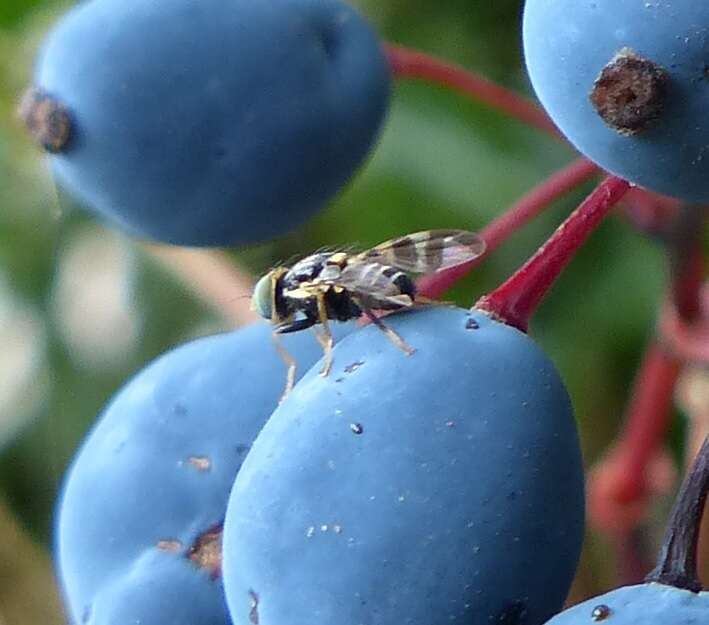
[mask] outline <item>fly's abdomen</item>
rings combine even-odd
[[[391,279],[392,284],[396,287],[401,295],[408,295],[413,300],[416,293],[416,288],[414,282],[407,274],[391,266],[385,266],[382,272],[384,275]]]

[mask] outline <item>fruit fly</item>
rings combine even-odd
[[[428,274],[468,262],[482,254],[485,249],[485,241],[476,233],[460,230],[430,230],[411,234],[385,242],[369,250],[355,254],[342,251],[318,252],[304,258],[290,267],[280,266],[273,269],[256,283],[252,298],[252,307],[263,317],[270,320],[274,328],[274,336],[301,330],[320,324],[324,330],[316,335],[324,350],[324,364],[320,374],[326,376],[331,368],[333,341],[329,320],[346,321],[365,316],[379,328],[396,346],[409,355],[416,351],[374,314],[373,310],[392,311],[410,308],[416,304],[433,303],[425,298],[417,297],[415,285],[409,274]],[[281,345],[276,343],[289,368],[285,397],[293,387],[295,376],[295,362]]]

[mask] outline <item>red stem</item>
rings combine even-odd
[[[678,359],[686,363],[694,363],[705,367],[709,362],[709,288],[705,285],[700,291],[700,316],[692,322],[685,322],[674,305],[666,304],[662,312],[658,326],[658,334],[664,346]]]
[[[425,80],[460,92],[475,101],[482,102],[493,108],[504,112],[510,116],[552,135],[558,139],[564,138],[544,111],[538,106],[513,92],[458,66],[422,52],[387,43],[386,50],[393,75],[397,78],[411,78]]]
[[[645,494],[647,466],[655,456],[665,436],[670,421],[675,385],[681,369],[681,363],[666,350],[653,341],[648,348],[636,379],[632,396],[627,409],[627,416],[615,453],[619,462],[617,496],[618,502],[634,501]]]
[[[705,304],[701,291],[703,276],[703,256],[701,244],[701,229],[705,219],[705,208],[697,205],[673,206],[672,220],[661,224],[661,235],[666,240],[670,267],[670,301],[663,306],[658,323],[658,336],[648,348],[631,396],[624,425],[615,448],[594,472],[589,484],[589,508],[592,520],[600,527],[623,526],[627,529],[636,527],[643,517],[648,499],[658,490],[651,482],[650,466],[657,456],[669,425],[677,381],[685,360],[697,357],[701,360],[702,352],[709,343]],[[614,519],[623,519],[622,523],[610,523]]]
[[[678,315],[682,321],[689,324],[698,319],[702,311],[700,294],[704,278],[704,254],[702,244],[702,233],[707,214],[707,206],[700,204],[684,204],[679,207],[668,237],[668,252],[670,264],[672,296],[672,300]]]
[[[695,248],[686,260],[686,265],[678,278],[672,284],[673,302],[679,316],[685,323],[690,323],[697,319],[701,312],[701,301],[700,294],[704,279],[704,258],[703,251],[699,248]]]
[[[614,176],[610,176],[604,180],[560,226],[542,247],[516,272],[505,282],[491,293],[483,297],[476,303],[475,307],[525,332],[530,318],[561,272],[571,260],[577,251],[630,186],[628,182]]]
[[[665,242],[678,209],[681,204],[680,200],[654,193],[638,187],[630,189],[623,199],[623,212],[630,223],[637,231]]]
[[[487,246],[484,254],[465,264],[421,278],[417,283],[417,290],[420,294],[430,298],[438,298],[455,283],[464,277],[487,256],[501,245],[513,234],[538,215],[551,204],[598,173],[598,166],[585,159],[578,159],[557,172],[531,190],[502,214],[481,230],[479,234],[486,242]]]

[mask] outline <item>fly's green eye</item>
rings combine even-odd
[[[271,274],[269,273],[259,279],[254,288],[252,296],[252,305],[253,309],[266,319],[271,319],[272,313],[272,283]]]

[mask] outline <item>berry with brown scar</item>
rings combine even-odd
[[[389,68],[377,37],[362,15],[340,0],[198,0],[93,0],[76,4],[59,22],[47,38],[37,65],[32,92],[44,94],[42,100],[27,99],[22,111],[35,139],[52,153],[51,164],[57,183],[79,202],[105,219],[141,237],[185,245],[237,245],[257,242],[289,232],[320,210],[349,179],[370,151],[385,113],[389,97]],[[54,138],[56,110],[69,112],[68,140]]]
[[[81,448],[67,476],[58,509],[57,538],[57,567],[72,623],[87,625],[125,624],[231,625],[221,586],[222,525],[231,484],[254,439],[276,405],[281,394],[285,367],[272,343],[270,327],[264,322],[232,333],[203,338],[174,349],[146,367],[121,389],[101,416]],[[287,347],[306,367],[314,365],[322,353],[313,337],[301,334],[284,338]],[[343,324],[336,330],[345,332],[351,327]]]
[[[577,149],[604,169],[635,184],[663,194],[694,202],[709,202],[709,83],[706,70],[709,65],[709,3],[692,0],[664,0],[660,2],[620,2],[616,0],[526,0],[524,13],[523,36],[527,68],[534,89],[553,121]]]
[[[668,74],[662,67],[628,49],[623,49],[604,67],[596,81],[590,96],[591,101],[599,115],[609,126],[621,134],[630,136],[641,133],[660,117],[664,110],[667,90]]]

